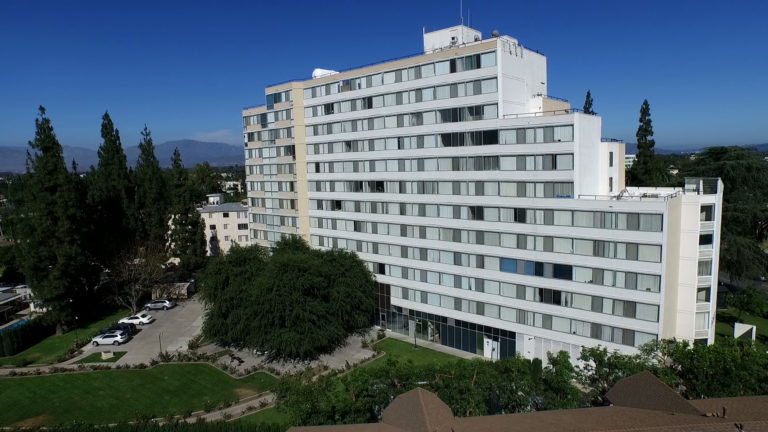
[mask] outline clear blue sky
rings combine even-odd
[[[99,143],[100,116],[108,109],[122,134],[124,146],[137,144],[144,122],[150,126],[157,142],[185,138],[241,143],[241,108],[263,103],[265,86],[293,78],[306,78],[314,67],[341,69],[420,52],[422,26],[429,31],[459,23],[459,1],[388,0],[384,1],[307,1],[113,2],[0,0],[0,145],[24,145],[32,136],[37,105],[46,105],[62,144],[95,148]],[[586,89],[592,89],[596,111],[603,116],[603,135],[634,142],[639,107],[644,97],[650,100],[658,147],[676,148],[768,142],[768,1],[698,1],[497,1],[464,0],[465,21],[471,13],[471,25],[488,36],[494,27],[548,56],[549,94],[569,99],[575,107],[581,107]]]

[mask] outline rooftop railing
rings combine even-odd
[[[623,143],[625,142],[621,139],[611,138],[601,138],[601,142],[612,142],[619,143]]]
[[[577,197],[580,199],[608,201],[631,201],[654,202],[667,201],[680,195],[681,191],[677,191],[672,193],[655,193],[650,191],[631,195],[622,191],[621,193],[612,195],[597,195],[581,194]]]
[[[583,113],[583,110],[575,108],[569,108],[567,109],[562,109],[547,111],[536,112],[528,113],[506,114],[502,118],[517,118],[538,117],[573,114],[574,113]]]
[[[701,195],[718,194],[718,188],[719,178],[685,178],[685,184],[684,189],[686,193],[695,193]]]

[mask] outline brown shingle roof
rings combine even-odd
[[[699,415],[705,414],[697,409],[681,396],[649,372],[645,371],[620,380],[606,393],[606,398],[615,406],[644,409],[678,414]]]
[[[686,401],[649,373],[642,373],[619,381],[606,395],[614,406],[475,417],[454,418],[451,409],[431,392],[421,389],[416,389],[399,396],[384,410],[381,423],[371,424],[291,428],[290,432],[526,432],[660,432],[664,431],[685,432],[737,432],[736,424],[744,424],[743,432],[768,431],[768,396],[727,398]],[[722,406],[726,406],[727,418],[708,416],[701,414],[715,412],[722,414]]]
[[[396,397],[382,413],[382,422],[386,424],[412,432],[449,432],[454,419],[452,411],[448,406],[433,393],[421,388],[417,388]]]
[[[714,398],[688,401],[696,408],[705,413],[715,413],[719,415],[723,415],[723,407],[726,407],[726,414],[727,418],[734,418],[740,421],[768,421],[768,396],[748,396],[746,397],[720,398]]]

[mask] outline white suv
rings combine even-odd
[[[119,345],[128,341],[129,337],[127,333],[122,331],[114,331],[103,334],[97,336],[92,339],[92,343],[94,346],[103,345]]]

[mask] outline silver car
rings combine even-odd
[[[122,331],[112,331],[97,336],[92,339],[92,343],[94,346],[103,345],[119,345],[128,341],[129,336],[126,332]]]
[[[173,301],[165,299],[156,299],[144,305],[144,310],[148,311],[153,309],[157,310],[158,309],[167,310],[172,308],[176,305]]]

